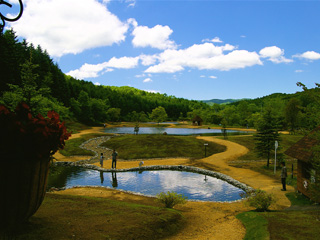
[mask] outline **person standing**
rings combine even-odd
[[[112,169],[116,168],[117,156],[118,154],[114,148],[112,155]]]
[[[286,186],[287,170],[285,164],[285,162],[282,162],[281,165],[282,166],[281,173],[281,180],[283,188],[280,190],[285,191],[286,191]]]
[[[104,157],[102,152],[100,158],[100,164],[102,168],[103,166],[103,161]]]

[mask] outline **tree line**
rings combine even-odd
[[[167,114],[167,120],[190,120],[196,116],[200,116],[205,123],[227,126],[236,126],[252,128],[258,128],[264,118],[265,113],[269,113],[278,129],[289,130],[293,133],[298,130],[311,130],[317,125],[316,106],[312,96],[318,92],[320,88],[306,89],[304,85],[299,83],[303,90],[294,94],[287,94],[277,93],[257,99],[246,99],[227,104],[207,104],[203,102],[185,99],[158,93],[151,93],[130,87],[97,86],[90,82],[73,78],[64,74],[59,67],[50,57],[48,53],[39,46],[36,47],[24,40],[19,42],[16,35],[11,29],[0,35],[0,102],[13,109],[19,101],[26,101],[32,108],[35,114],[40,113],[45,115],[48,110],[54,110],[59,113],[62,119],[73,119],[88,124],[94,124],[109,121],[149,121],[153,110],[161,106]]]
[[[168,120],[176,120],[186,118],[188,112],[198,108],[206,108],[207,104],[158,93],[151,93],[130,87],[97,86],[90,82],[76,79],[66,75],[62,72],[57,64],[53,62],[48,53],[39,46],[36,47],[24,40],[20,42],[13,30],[9,30],[0,35],[0,73],[1,77],[0,86],[0,103],[4,104],[13,109],[21,101],[25,101],[31,106],[32,110],[35,114],[40,113],[45,115],[47,111],[52,109],[59,113],[62,119],[73,119],[88,124],[94,124],[109,121],[148,121],[153,110],[161,106],[165,109]]]

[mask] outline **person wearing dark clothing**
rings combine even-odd
[[[287,170],[284,162],[282,162],[281,165],[282,166],[281,173],[281,180],[283,188],[280,190],[285,191],[286,191],[286,186]]]
[[[118,154],[115,150],[114,148],[112,155],[112,169],[116,168],[117,156]]]

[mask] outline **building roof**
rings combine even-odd
[[[319,143],[319,137],[316,136],[316,133],[320,134],[320,126],[318,127],[312,131],[306,136],[301,139],[284,152],[287,155],[302,161],[305,162],[310,162],[313,156],[313,147]]]

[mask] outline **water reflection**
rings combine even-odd
[[[188,199],[210,201],[232,201],[240,199],[242,198],[238,195],[244,191],[222,180],[200,174],[189,172],[162,170],[157,171],[123,172],[104,172],[85,169],[77,167],[57,167],[49,176],[48,187],[55,187],[59,188],[63,187],[82,186],[103,186],[135,192],[154,196],[161,192],[174,191],[188,197]],[[57,174],[58,172],[62,175]]]
[[[165,132],[169,135],[193,135],[206,134],[210,134],[221,135],[222,134],[220,129],[208,129],[186,128],[178,128],[156,127],[140,127],[139,130],[139,134],[162,134]],[[134,127],[115,127],[111,128],[107,128],[103,130],[107,133],[132,134],[134,134]],[[229,133],[236,134],[243,134],[248,133],[243,131],[230,130],[226,130],[226,133],[231,134]]]
[[[117,188],[118,186],[117,177],[117,173],[116,172],[112,172],[112,186],[113,188]]]
[[[104,180],[103,172],[104,173],[103,171],[100,171],[100,174],[101,184],[103,184]]]

